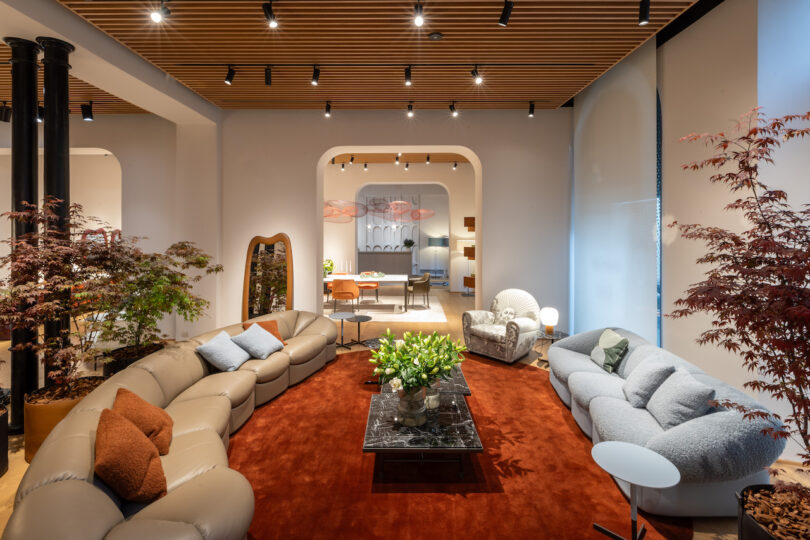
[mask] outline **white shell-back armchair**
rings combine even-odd
[[[526,291],[518,289],[507,289],[497,294],[491,304],[489,311],[479,310],[466,311],[463,315],[463,330],[466,346],[471,352],[491,357],[511,364],[526,355],[535,341],[540,328],[539,305],[532,295]]]

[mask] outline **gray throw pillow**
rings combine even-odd
[[[697,380],[683,368],[677,368],[675,372],[669,376],[653,394],[645,407],[664,429],[669,429],[695,418],[702,416],[707,413],[710,407],[709,401],[715,397],[715,390]]]
[[[227,332],[222,331],[208,342],[197,347],[196,350],[203,358],[214,366],[222,371],[234,371],[246,361],[250,358],[249,353],[234,343]]]
[[[283,345],[279,339],[263,328],[258,324],[252,324],[243,332],[230,338],[234,343],[249,353],[252,358],[265,359],[271,354],[282,349]]]
[[[625,395],[629,403],[636,408],[644,408],[653,394],[670,375],[675,371],[675,367],[659,361],[651,360],[647,360],[636,367],[627,378],[622,388]]]
[[[609,373],[613,373],[627,352],[629,344],[629,340],[623,337],[611,329],[606,329],[601,335],[597,344],[592,351],[590,355],[591,359],[603,369]]]

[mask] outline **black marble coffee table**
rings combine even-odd
[[[451,379],[446,380],[442,380],[439,389],[440,394],[459,394],[465,396],[470,396],[471,392],[462,370],[460,366],[456,366],[452,371]],[[381,386],[380,391],[387,394],[394,393],[389,384],[387,383]]]

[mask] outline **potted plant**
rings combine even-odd
[[[454,344],[449,335],[441,336],[436,332],[430,335],[416,334],[405,332],[402,340],[396,340],[393,334],[388,330],[380,339],[380,349],[372,351],[372,357],[369,361],[375,365],[373,373],[379,377],[381,385],[387,383],[399,394],[398,420],[401,425],[411,427],[423,425],[427,420],[425,399],[426,389],[441,379],[450,379],[452,369],[465,359],[461,353],[467,349],[460,341]]]
[[[335,264],[333,260],[331,259],[325,259],[323,262],[323,277],[325,278],[334,271]]]
[[[165,315],[175,312],[187,321],[199,320],[210,302],[192,293],[193,285],[205,276],[223,271],[222,266],[212,264],[211,257],[189,242],[178,242],[172,245],[163,253],[145,253],[136,247],[134,238],[119,237],[115,242],[117,252],[123,255],[118,258],[119,264],[110,270],[111,283],[106,294],[102,298],[98,309],[105,314],[98,322],[100,330],[99,339],[108,342],[114,342],[124,345],[108,352],[105,358],[104,374],[109,375],[118,372],[137,360],[162,348],[165,344],[158,325]],[[195,275],[189,275],[188,270],[196,270]]]
[[[765,430],[762,435],[797,441],[804,468],[810,466],[810,205],[797,209],[789,205],[785,191],[770,188],[760,180],[760,164],[773,165],[773,152],[785,142],[810,136],[810,129],[792,126],[810,121],[810,113],[767,119],[756,109],[745,115],[732,133],[690,134],[685,140],[703,142],[717,151],[712,157],[683,166],[689,170],[716,169],[710,177],[710,182],[724,185],[738,198],[724,207],[742,216],[747,226],[742,232],[695,224],[674,224],[685,239],[703,241],[709,250],[697,262],[709,266],[704,280],[689,287],[684,297],[676,301],[678,308],[671,317],[681,318],[702,312],[712,316],[712,326],[698,337],[698,343],[718,345],[741,356],[743,365],[756,377],[743,385],[753,391],[766,393],[789,406],[789,412],[783,416],[759,409],[752,409],[733,402],[721,401],[717,405],[737,410],[747,419],[764,418],[771,420],[772,427]],[[795,538],[795,531],[810,520],[810,488],[779,482],[774,486],[752,486],[739,493],[739,538]]]
[[[415,244],[415,240],[409,238],[404,240],[403,241],[403,246],[408,249],[412,249]]]
[[[81,233],[90,221],[82,215],[80,205],[70,206],[67,232],[60,231],[55,207],[62,201],[47,199],[39,210],[34,204],[19,212],[10,212],[3,215],[13,220],[34,225],[33,232],[4,241],[11,246],[11,252],[0,259],[0,266],[9,276],[2,284],[3,293],[0,297],[0,323],[38,333],[48,324],[57,332],[47,332],[31,342],[15,345],[20,349],[30,349],[45,363],[47,385],[25,396],[24,407],[25,459],[29,462],[46,436],[77,402],[101,382],[101,377],[79,377],[79,367],[98,358],[99,351],[93,347],[98,331],[96,315],[99,299],[109,293],[110,281],[108,269],[118,261],[119,253],[109,246],[81,238]]]

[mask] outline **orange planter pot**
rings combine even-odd
[[[31,404],[25,401],[24,408],[24,429],[25,461],[30,463],[40,446],[51,431],[69,412],[82,398],[78,397],[70,399],[62,399],[43,404]]]

